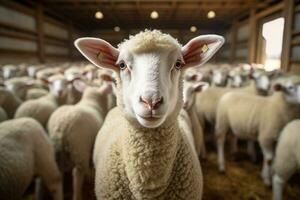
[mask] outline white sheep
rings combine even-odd
[[[239,92],[231,92],[224,95],[220,101],[217,112],[216,129],[218,152],[219,171],[225,171],[224,146],[226,133],[231,130],[236,137],[249,140],[258,140],[260,146],[263,154],[264,160],[262,172],[262,177],[266,185],[270,185],[270,165],[273,158],[273,144],[277,139],[282,128],[290,121],[299,116],[299,105],[297,93],[300,82],[300,77],[290,78],[285,83],[277,83],[275,87],[275,91],[271,96],[265,97]]]
[[[276,151],[273,168],[274,169],[273,182],[273,200],[281,200],[284,187],[285,184],[289,179],[296,171],[300,169],[300,133],[299,135],[300,127],[300,119],[291,122],[285,126],[280,135],[279,140],[277,144]]]
[[[187,112],[188,115],[191,122],[191,126],[193,133],[196,151],[198,155],[205,159],[206,156],[206,151],[202,126],[199,121],[196,111],[195,103],[196,93],[199,92],[206,90],[208,88],[208,84],[204,82],[189,82],[185,81],[184,83],[183,96],[183,100],[184,102],[183,107]]]
[[[48,124],[48,129],[49,135],[54,144],[59,160],[60,167],[63,173],[73,170],[73,199],[82,199],[82,186],[85,179],[92,176],[94,173],[90,166],[92,159],[92,151],[94,144],[95,138],[101,126],[108,111],[107,104],[108,106],[108,98],[107,94],[111,92],[112,88],[110,84],[103,84],[100,88],[88,87],[85,89],[81,100],[75,105],[66,105],[59,108],[51,115]],[[77,80],[73,83],[77,89],[83,91],[84,87],[80,86],[82,81]]]
[[[1,199],[21,199],[23,194],[28,187],[35,176],[41,177],[42,180],[50,192],[52,193],[54,200],[62,200],[63,198],[61,177],[55,161],[54,150],[44,130],[36,120],[29,118],[24,118],[20,119],[15,119],[0,123],[0,162],[1,160],[0,169],[0,193]]]
[[[16,76],[18,72],[18,67],[15,65],[7,64],[9,65],[4,65],[2,68],[3,77],[4,79],[8,79]]]
[[[22,100],[20,98],[10,91],[9,91],[4,88],[0,87],[0,105],[5,111],[9,119],[11,119],[13,118],[16,111],[18,107],[22,104]]]
[[[48,94],[49,92],[48,90],[40,88],[33,88],[31,89],[30,89],[27,91],[25,99],[27,100],[36,99],[37,99]]]
[[[116,74],[117,107],[109,112],[96,138],[93,157],[96,170],[95,190],[97,199],[202,199],[202,174],[200,164],[195,151],[194,142],[189,139],[194,137],[179,126],[178,116],[182,106],[183,71],[189,67],[199,66],[206,62],[222,45],[224,40],[221,36],[209,35],[196,37],[183,47],[173,38],[169,35],[156,30],[151,31],[147,30],[129,38],[119,45],[118,51],[106,41],[94,38],[82,38],[75,41],[76,46],[84,56],[97,66],[113,70]]]
[[[46,127],[49,118],[54,111],[61,105],[66,103],[67,95],[67,86],[69,82],[67,81],[63,75],[57,74],[59,75],[54,75],[50,77],[47,80],[50,90],[49,94],[37,99],[29,100],[20,105],[15,114],[15,118],[27,117],[31,117],[35,119],[40,122],[43,126],[44,127]]]

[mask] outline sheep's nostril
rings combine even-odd
[[[148,100],[147,99],[142,97],[141,95],[140,97],[140,102],[141,102],[147,107],[148,107],[149,110],[152,110],[152,102]]]
[[[153,110],[159,109],[158,108],[159,106],[163,104],[163,97],[160,97],[160,98],[155,101],[154,100],[153,106]]]

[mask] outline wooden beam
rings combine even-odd
[[[44,26],[43,28],[44,22],[44,15],[43,6],[40,2],[36,7],[36,23],[37,29],[36,27],[37,32],[37,36],[38,52],[38,56],[41,63],[44,63],[45,61],[45,49]]]
[[[255,15],[257,16],[255,16],[257,20],[265,17],[269,15],[280,11],[286,7],[284,6],[286,6],[284,2],[281,2],[277,4],[268,8],[267,8],[260,12]]]
[[[238,21],[237,20],[233,22],[230,32],[231,39],[230,40],[231,44],[230,53],[230,61],[232,64],[235,60],[236,56],[236,49],[237,49],[236,47],[237,37]]]
[[[248,53],[249,51],[248,58],[248,63],[256,63],[256,55],[257,39],[257,22],[255,17],[256,13],[256,9],[254,7],[252,10],[251,8],[250,15],[249,23],[250,33],[250,37],[248,43]]]
[[[291,43],[292,31],[293,25],[294,7],[294,0],[284,0],[284,6],[283,15],[285,19],[284,33],[283,38],[283,45],[282,49],[283,49],[282,53],[281,62],[281,66],[284,71],[289,71],[290,69],[290,64],[289,66],[290,60]]]

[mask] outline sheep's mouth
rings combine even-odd
[[[158,116],[152,116],[154,115],[150,116],[144,116],[138,115],[139,117],[147,121],[156,121],[160,119],[162,117]]]

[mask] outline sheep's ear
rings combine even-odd
[[[118,70],[118,68],[115,63],[116,63],[119,53],[119,51],[107,42],[101,39],[93,38],[85,37],[87,38],[81,38],[77,39],[74,43],[76,47],[81,53],[84,56],[91,62],[95,65],[101,68],[109,68],[114,70]]]
[[[193,88],[194,92],[198,92],[205,91],[209,86],[209,84],[207,83],[202,82],[204,83],[198,83],[193,86]]]
[[[215,35],[202,35],[204,36],[199,36],[194,38],[187,43],[182,49],[183,58],[185,63],[184,67],[186,68],[189,67],[193,67],[200,66],[207,62],[220,48],[223,44],[225,39],[221,36]]]
[[[79,79],[76,79],[72,81],[72,83],[75,89],[80,92],[83,93],[84,91],[87,87],[87,85],[83,80]]]

